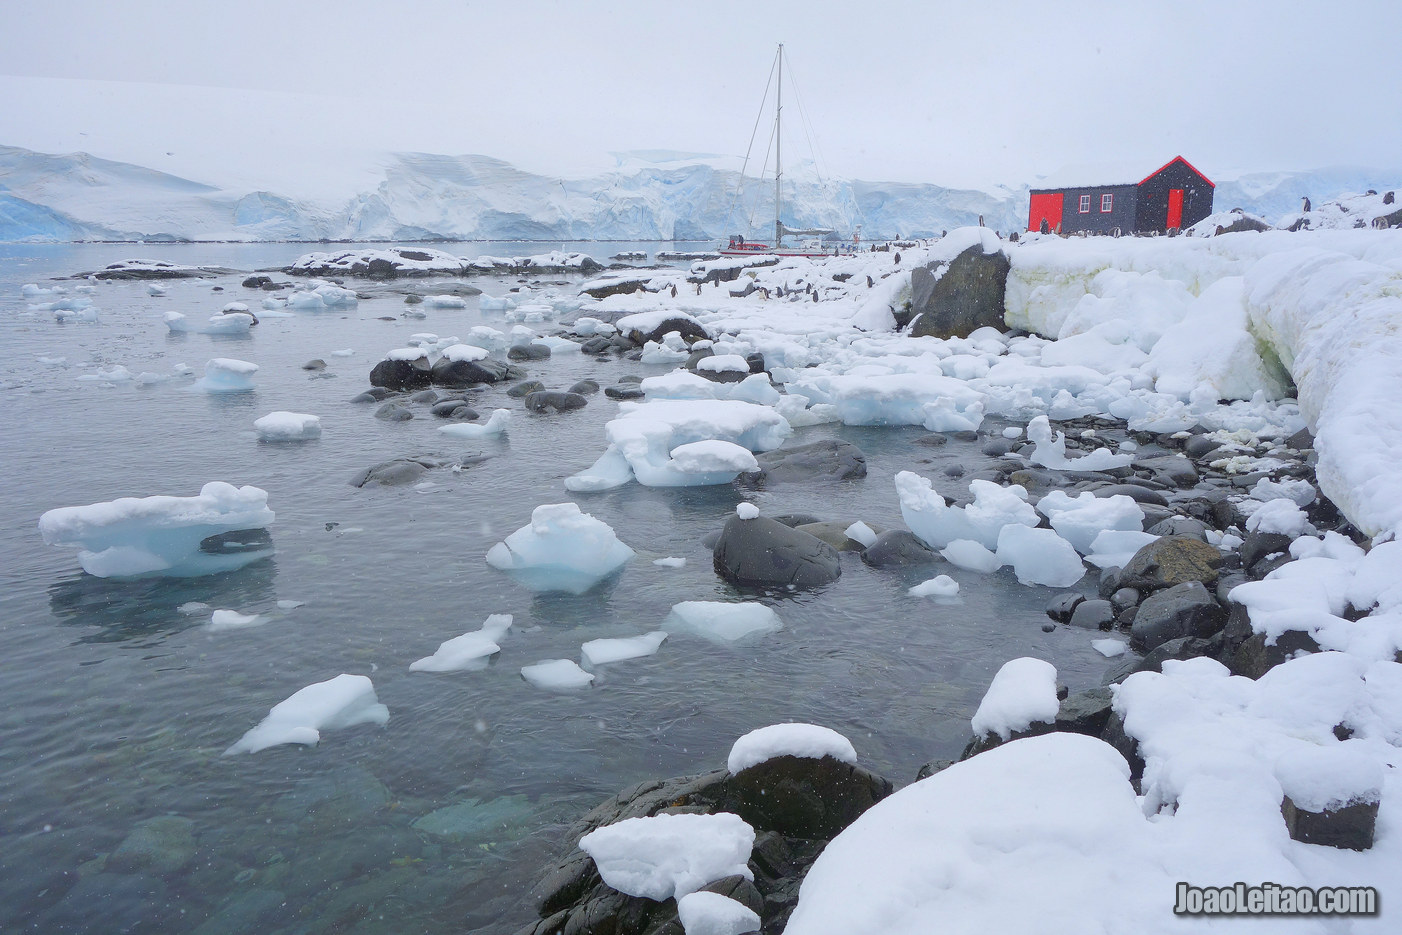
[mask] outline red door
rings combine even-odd
[[[1169,193],[1166,223],[1166,229],[1181,228],[1182,218],[1182,212],[1184,189],[1170,189]]]
[[[1044,219],[1047,223],[1049,232],[1056,232],[1062,221],[1063,193],[1038,193],[1030,195],[1030,205],[1028,227],[1029,231],[1038,231]]]

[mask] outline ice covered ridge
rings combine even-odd
[[[79,548],[79,562],[86,572],[99,577],[196,576],[234,570],[273,553],[265,528],[273,522],[275,513],[267,507],[267,492],[252,486],[235,487],[222,481],[204,484],[199,495],[192,497],[159,496],[129,498],[46,511],[39,520],[39,530],[46,544]]]

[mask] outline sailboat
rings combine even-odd
[[[728,242],[717,249],[722,256],[753,256],[758,255],[815,257],[836,255],[841,249],[837,246],[825,246],[823,239],[835,233],[834,229],[824,228],[797,229],[786,226],[781,219],[782,195],[782,110],[783,44],[779,43],[776,55],[776,84],[774,126],[775,167],[774,184],[774,235],[772,244],[748,240],[742,234],[731,235]],[[810,239],[797,246],[785,246],[782,239],[786,236]]]

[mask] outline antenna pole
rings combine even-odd
[[[780,247],[782,226],[780,219],[780,182],[782,174],[781,143],[782,82],[783,43],[779,43],[778,47],[777,58],[775,151],[776,155],[775,194],[775,233],[774,244],[776,249]]]

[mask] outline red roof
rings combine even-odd
[[[1163,171],[1176,162],[1181,162],[1191,170],[1198,175],[1211,186],[1215,189],[1215,184],[1180,155],[1175,157],[1148,175],[1137,184],[1142,185],[1154,176]]]

